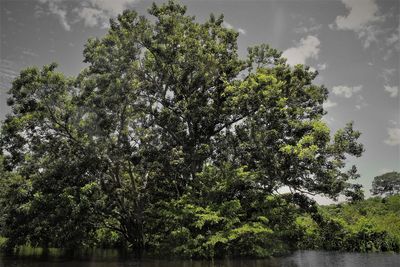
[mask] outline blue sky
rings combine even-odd
[[[373,177],[388,171],[400,171],[399,66],[400,43],[399,36],[400,1],[396,0],[247,0],[242,1],[228,0],[194,0],[181,2],[188,6],[188,12],[202,22],[211,13],[225,15],[225,27],[236,29],[240,33],[239,42],[239,51],[242,56],[246,55],[247,47],[265,42],[281,51],[291,64],[302,63],[310,66],[321,73],[315,82],[326,86],[330,92],[329,99],[325,105],[328,111],[325,119],[333,130],[343,127],[347,121],[355,121],[355,127],[362,132],[361,142],[365,145],[366,152],[360,159],[349,159],[349,163],[356,163],[361,175],[360,182],[364,185],[368,194]],[[0,56],[0,119],[3,119],[8,110],[6,103],[8,89],[12,80],[22,68],[33,65],[40,66],[54,61],[59,63],[59,69],[69,75],[76,75],[84,66],[82,53],[85,42],[90,36],[100,37],[106,33],[109,19],[127,8],[135,9],[143,15],[153,1],[137,0],[0,0],[0,33],[1,37]]]

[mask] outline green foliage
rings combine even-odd
[[[389,172],[379,176],[376,176],[373,181],[372,185],[372,189],[371,191],[373,195],[383,195],[387,194],[388,195],[399,194],[400,192],[400,173],[398,172],[392,171],[394,172]]]
[[[223,17],[212,16],[202,24],[186,14],[186,7],[170,1],[161,5],[153,4],[149,11],[151,18],[140,16],[133,10],[127,10],[110,22],[110,28],[105,37],[89,39],[84,49],[84,61],[88,64],[77,77],[67,77],[56,71],[56,65],[24,69],[13,82],[8,103],[12,111],[1,126],[0,142],[4,165],[1,169],[1,234],[7,238],[9,247],[25,244],[46,247],[73,248],[95,246],[128,246],[138,253],[168,254],[177,256],[207,258],[238,255],[263,257],[282,253],[294,248],[301,235],[301,229],[295,222],[300,211],[316,212],[315,203],[306,195],[319,193],[334,199],[343,194],[355,201],[361,200],[361,187],[348,181],[358,178],[356,167],[346,168],[346,156],[361,156],[364,147],[356,141],[360,135],[351,122],[333,134],[322,119],[326,112],[322,107],[329,90],[312,83],[317,73],[302,65],[289,66],[279,52],[265,44],[249,48],[247,58],[240,60],[237,49],[238,32],[223,27]],[[331,222],[326,227],[340,230],[341,223]],[[285,187],[292,193],[281,196],[277,193]]]
[[[219,206],[214,204],[213,210],[210,207],[204,208],[196,206],[192,204],[184,204],[187,200],[183,200],[173,203],[168,203],[168,206],[174,205],[174,209],[169,212],[160,216],[157,225],[158,229],[164,229],[164,231],[158,231],[157,238],[152,240],[151,246],[153,246],[156,255],[170,254],[171,252],[169,248],[173,247],[173,255],[178,257],[199,258],[208,258],[228,256],[243,256],[264,257],[290,250],[284,242],[289,240],[282,240],[282,232],[276,233],[270,228],[276,226],[269,223],[269,220],[264,216],[260,216],[250,219],[246,218],[244,211],[239,202],[235,201],[223,203]],[[236,205],[228,211],[227,206]],[[276,229],[277,232],[282,229]]]
[[[7,239],[5,238],[0,236],[0,250],[4,250],[6,247]]]
[[[222,170],[208,165],[199,175],[204,184],[198,185],[196,189],[176,200],[157,203],[153,208],[156,215],[155,224],[150,226],[153,230],[148,232],[157,232],[156,238],[152,238],[150,245],[157,256],[170,252],[171,246],[175,248],[173,252],[175,256],[194,258],[208,258],[230,256],[241,256],[264,257],[287,252],[294,248],[300,233],[294,222],[300,211],[284,197],[259,195],[256,185],[252,180],[251,173],[244,171],[243,168],[235,169],[230,166],[225,166]],[[223,173],[229,174],[229,180],[222,178]],[[207,191],[199,188],[207,186]]]
[[[93,247],[102,248],[124,248],[125,244],[125,241],[121,235],[117,232],[104,227],[97,229],[94,235],[94,240]]]
[[[395,195],[386,199],[378,198],[373,198],[355,203],[351,203],[325,206],[319,208],[322,219],[317,223],[308,216],[298,218],[297,223],[305,232],[299,247],[306,248],[316,248],[332,250],[339,250],[365,252],[372,251],[400,251],[400,211],[398,208],[400,204],[400,195]]]

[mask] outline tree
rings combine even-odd
[[[261,235],[268,235],[275,215],[271,213],[271,220],[260,219],[272,204],[268,197],[310,210],[314,203],[307,195],[322,194],[335,199],[340,193],[352,197],[354,186],[348,180],[358,178],[356,167],[344,170],[346,155],[360,156],[364,148],[356,141],[360,135],[351,122],[331,136],[330,130],[322,118],[326,112],[322,105],[328,94],[327,88],[311,83],[318,74],[303,65],[289,66],[278,51],[265,45],[249,48],[247,59],[240,59],[237,52],[237,32],[223,27],[223,16],[217,18],[213,15],[204,23],[197,23],[194,17],[186,15],[186,7],[171,1],[159,6],[154,4],[148,11],[155,18],[151,20],[129,9],[110,22],[108,34],[101,39],[89,39],[84,50],[85,62],[89,65],[75,78],[66,78],[55,70],[55,65],[45,66],[41,71],[35,68],[22,71],[10,90],[12,111],[2,126],[1,144],[7,168],[17,173],[32,186],[25,201],[14,205],[36,207],[25,212],[32,218],[41,218],[37,226],[42,232],[30,229],[23,233],[9,224],[7,235],[19,235],[21,241],[41,240],[48,228],[55,233],[45,242],[61,246],[65,240],[61,232],[73,231],[76,237],[66,237],[73,245],[84,244],[92,232],[101,226],[120,233],[136,251],[155,250],[170,238],[169,232],[160,232],[174,226],[168,224],[172,217],[180,218],[181,225],[190,222],[180,215],[183,210],[198,213],[199,218],[207,217],[207,228],[185,226],[191,236],[204,236],[196,244],[222,245],[226,254],[235,247],[232,242],[239,242],[243,248],[248,247],[243,235],[249,238]],[[236,199],[238,216],[224,215],[224,209]],[[67,220],[71,229],[78,229],[86,234],[62,228]],[[281,197],[279,191],[284,186],[291,192]],[[16,221],[14,225],[26,226],[27,221]],[[46,209],[33,205],[38,200]],[[241,229],[231,234],[227,229]],[[257,246],[266,246],[263,240]],[[9,218],[16,217],[9,211]]]
[[[97,204],[100,200],[91,170],[98,167],[89,148],[86,144],[84,132],[79,130],[81,117],[80,107],[75,104],[75,90],[73,86],[73,79],[66,78],[63,74],[55,71],[56,65],[52,64],[41,69],[29,68],[21,72],[19,77],[14,80],[9,103],[12,107],[12,114],[8,115],[2,127],[1,138],[1,148],[4,153],[4,171],[12,171],[17,175],[17,179],[9,180],[6,175],[1,178],[9,185],[4,190],[2,198],[5,202],[3,215],[5,222],[1,233],[7,237],[11,246],[24,244],[28,242],[32,245],[72,248],[85,242],[97,227],[98,221],[93,211],[97,210]]]
[[[371,193],[374,195],[386,195],[384,194],[391,195],[398,194],[400,191],[400,173],[398,172],[392,171],[394,172],[389,172],[375,177],[373,181],[372,186]]]

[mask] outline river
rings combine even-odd
[[[29,257],[23,256],[13,257],[0,255],[0,267],[11,267],[301,267],[322,267],[326,266],[355,267],[363,266],[366,267],[383,267],[400,266],[400,254],[388,253],[357,253],[339,252],[317,251],[298,251],[289,256],[276,258],[257,260],[241,259],[206,261],[147,259],[141,260],[125,257],[121,257],[118,253],[111,251],[101,251],[89,256],[72,259],[68,259],[56,257]]]

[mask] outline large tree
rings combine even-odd
[[[202,24],[186,14],[186,7],[171,1],[159,6],[154,4],[149,10],[151,20],[129,9],[110,22],[110,29],[104,38],[88,40],[84,50],[84,58],[88,66],[75,78],[67,78],[55,71],[55,65],[24,70],[13,83],[9,100],[12,110],[2,126],[1,143],[6,169],[19,174],[25,182],[21,185],[29,188],[21,198],[9,199],[11,208],[7,211],[3,234],[9,237],[18,236],[14,243],[30,242],[34,244],[60,246],[64,244],[83,245],[100,226],[120,233],[137,251],[156,246],[153,241],[163,242],[168,237],[168,219],[173,217],[183,225],[194,218],[207,218],[211,226],[195,224],[187,230],[205,238],[214,224],[219,231],[198,242],[209,244],[239,242],[245,249],[246,243],[237,232],[248,234],[246,228],[263,235],[269,233],[267,220],[258,218],[263,214],[272,214],[270,207],[278,205],[266,196],[281,195],[282,187],[288,190],[284,200],[307,209],[314,203],[307,196],[319,194],[334,198],[344,193],[352,197],[357,187],[348,181],[358,177],[356,168],[345,169],[346,155],[360,156],[364,148],[357,142],[360,132],[353,130],[352,123],[333,134],[323,120],[325,112],[322,104],[327,99],[328,89],[311,83],[318,74],[303,65],[289,66],[278,51],[265,45],[248,48],[248,58],[240,59],[237,50],[237,32],[223,27],[223,17],[212,16]],[[234,213],[226,209],[231,204],[236,208]],[[185,219],[190,212],[199,213]]]

